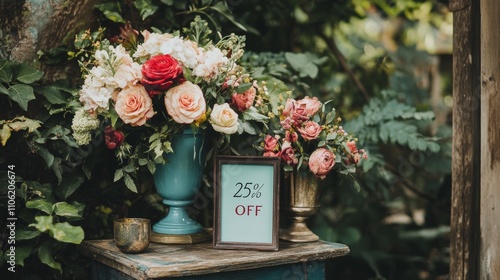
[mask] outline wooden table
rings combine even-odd
[[[349,248],[342,244],[321,241],[310,243],[293,243],[280,241],[279,251],[214,250],[211,243],[204,243],[189,245],[169,245],[152,243],[145,253],[137,254],[125,254],[119,251],[112,240],[95,240],[93,241],[84,241],[80,247],[82,252],[92,260],[92,279],[104,279],[108,280],[123,279],[166,279],[193,280],[206,279],[210,280],[257,279],[325,279],[325,261],[332,258],[349,254]]]

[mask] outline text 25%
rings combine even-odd
[[[247,197],[256,198],[260,198],[262,194],[260,190],[261,190],[264,185],[250,182],[245,183],[239,182],[234,185],[239,188],[238,189],[236,193],[232,197],[239,198],[249,198]]]

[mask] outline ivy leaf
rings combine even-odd
[[[16,256],[16,264],[22,266],[24,266],[24,260],[31,255],[32,250],[34,246],[32,245],[30,246],[16,246],[16,252],[15,250]],[[17,240],[17,236],[16,234],[16,238]]]
[[[94,6],[101,11],[108,19],[114,22],[122,23],[126,22],[121,15],[120,8],[119,4],[112,2],[105,2],[107,3],[98,4]]]
[[[82,228],[78,226],[74,226],[68,223],[69,222],[66,222],[62,223],[56,223],[51,229],[51,236],[55,239],[59,241],[67,243],[80,244],[81,242],[84,238],[84,232]]]
[[[34,227],[41,232],[45,232],[49,230],[53,227],[53,217],[51,216],[36,216],[35,219],[36,223],[33,223],[28,226],[33,227]]]
[[[63,177],[63,179],[61,183],[57,189],[56,192],[57,195],[64,200],[65,200],[70,196],[81,186],[84,181],[84,178],[80,176],[71,174]]]
[[[34,199],[36,200],[31,200],[26,202],[26,207],[30,209],[35,209],[39,210],[48,214],[52,214],[53,211],[51,203],[43,199]]]
[[[80,209],[66,202],[59,202],[53,205],[54,213],[59,216],[70,217],[81,217],[80,210]]]
[[[40,88],[37,90],[46,98],[49,103],[54,104],[66,104],[68,100],[68,96],[62,91],[57,87],[51,86],[48,86]]]
[[[29,64],[23,63],[19,65],[19,72],[16,79],[21,82],[26,84],[30,84],[41,79],[43,76],[44,72],[38,70]]]
[[[41,233],[40,231],[28,230],[18,229],[20,230],[16,230],[16,240],[29,240],[38,237]]]
[[[54,255],[52,242],[48,241],[44,241],[38,249],[38,256],[41,262],[45,264],[54,269],[61,271],[61,265],[60,263],[55,261],[53,257]]]
[[[9,87],[8,92],[9,98],[14,101],[25,111],[27,111],[28,103],[30,100],[34,100],[35,98],[33,90],[34,89],[30,86],[22,84],[16,84]]]
[[[9,83],[12,81],[13,75],[13,67],[12,63],[6,60],[0,60],[0,81],[7,83]]]
[[[42,146],[38,145],[38,149],[37,154],[39,155],[45,160],[47,167],[51,168],[53,165],[55,158],[53,154],[48,151],[48,149]]]
[[[142,20],[144,20],[148,17],[154,14],[158,10],[158,6],[152,4],[151,0],[136,0],[135,2],[134,0],[134,5],[139,11],[142,18]]]

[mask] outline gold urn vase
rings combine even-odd
[[[282,209],[289,218],[291,218],[291,224],[285,229],[280,229],[280,239],[293,242],[311,242],[318,241],[319,237],[310,230],[307,226],[306,221],[317,212],[320,206],[319,199],[319,179],[311,174],[300,174],[296,172],[285,172],[282,176],[283,184],[281,190],[281,205]]]

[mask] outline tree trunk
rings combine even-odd
[[[64,0],[0,0],[0,58],[7,59],[19,62],[25,62],[38,65],[38,51],[46,52],[54,48],[62,45],[67,46],[71,46],[76,34],[81,30],[88,28],[96,21],[93,15],[93,7],[98,0],[80,0],[76,1]],[[46,71],[45,80],[54,80],[68,77],[68,70],[60,66],[40,65],[41,70]]]

